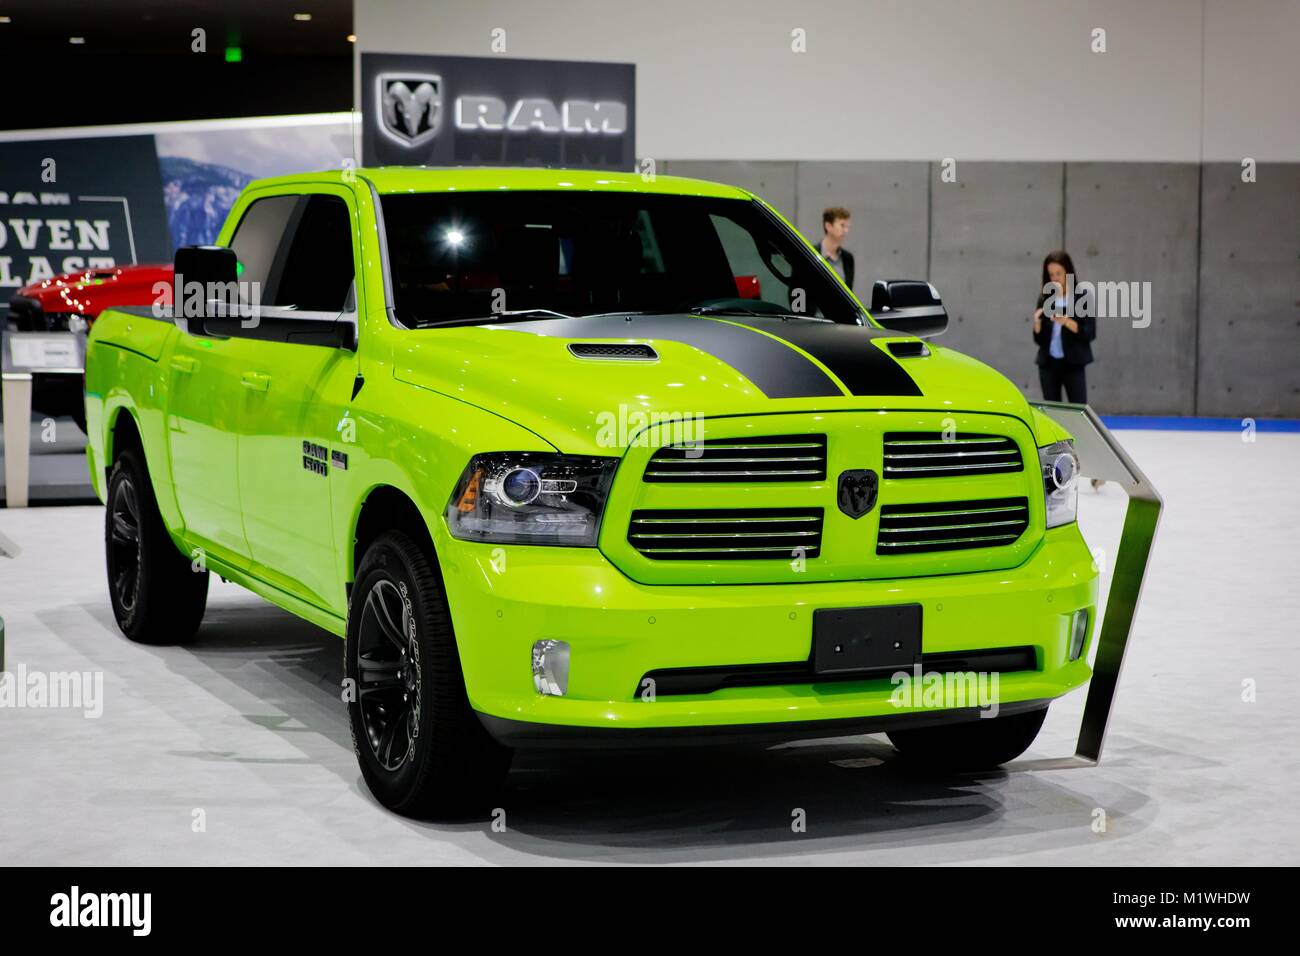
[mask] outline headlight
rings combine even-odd
[[[1071,441],[1062,441],[1038,449],[1043,480],[1046,506],[1046,527],[1051,528],[1066,524],[1076,520],[1077,510],[1077,483],[1078,461]]]
[[[548,545],[595,546],[601,517],[618,459],[529,452],[479,454],[473,457],[459,480],[446,511],[447,525],[456,538],[489,542]]]

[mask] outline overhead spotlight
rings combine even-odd
[[[356,43],[357,39],[355,34],[349,34],[346,38],[347,42],[352,43]]]

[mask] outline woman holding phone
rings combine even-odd
[[[1040,289],[1033,318],[1033,337],[1039,347],[1036,361],[1039,368],[1041,390],[1046,401],[1061,401],[1063,388],[1069,403],[1087,404],[1086,366],[1094,360],[1090,344],[1096,334],[1096,322],[1090,299],[1085,295],[1074,296],[1078,278],[1070,255],[1065,250],[1055,250],[1046,255],[1043,263]],[[1101,479],[1091,479],[1095,491],[1104,483]]]
[[[1087,404],[1085,367],[1094,360],[1090,343],[1095,338],[1096,324],[1087,296],[1076,296],[1070,301],[1078,280],[1070,254],[1063,250],[1049,252],[1043,262],[1041,283],[1033,319],[1033,337],[1039,347],[1036,362],[1039,368],[1040,382],[1044,399],[1048,401],[1061,401],[1063,387],[1068,402]]]

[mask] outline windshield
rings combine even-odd
[[[624,312],[668,312],[687,311],[790,313],[848,323],[860,323],[860,310],[817,256],[762,206],[752,200],[610,192],[504,191],[494,192],[394,194],[381,198],[397,319],[408,326],[479,320],[488,321],[495,315],[543,310],[572,316]]]

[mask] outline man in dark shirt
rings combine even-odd
[[[854,258],[851,252],[843,248],[843,243],[849,234],[851,223],[851,215],[848,209],[841,207],[830,207],[823,212],[823,236],[818,246],[823,257],[852,290],[854,279]]]

